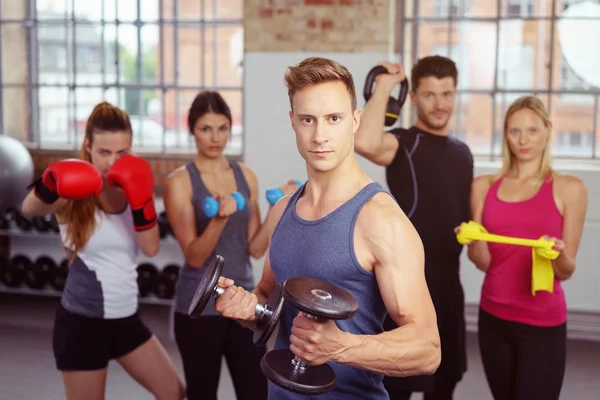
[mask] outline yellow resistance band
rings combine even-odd
[[[532,247],[532,257],[533,261],[532,270],[532,293],[534,297],[537,291],[544,291],[553,292],[554,284],[554,272],[550,260],[555,260],[561,253],[553,248],[555,242],[541,238],[537,240],[518,238],[491,234],[480,224],[470,220],[468,223],[463,223],[460,228],[460,232],[457,235],[457,239],[460,244],[468,244],[472,241],[482,241],[525,246]]]

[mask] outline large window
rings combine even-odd
[[[403,20],[400,33],[403,62],[408,66],[421,57],[434,54],[448,56],[455,61],[459,69],[458,97],[450,128],[453,135],[465,141],[477,156],[499,156],[505,112],[513,100],[525,94],[538,95],[548,108],[553,124],[553,151],[556,156],[568,158],[598,158],[600,154],[600,104],[600,48],[597,44],[600,33],[600,0],[410,0],[401,3]]]
[[[202,90],[219,90],[231,108],[233,122],[232,137],[227,150],[228,155],[242,154],[243,98],[243,0],[11,0],[0,2],[0,55],[2,62],[0,70],[0,129],[34,147],[74,149],[80,147],[87,119],[95,104],[104,100],[117,104],[129,113],[132,120],[135,150],[156,153],[186,153],[194,149],[194,145],[187,126],[187,111],[195,95]]]

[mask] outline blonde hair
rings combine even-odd
[[[510,105],[505,115],[502,139],[502,160],[503,164],[500,174],[505,174],[511,170],[513,166],[515,157],[510,148],[507,137],[508,121],[516,112],[524,109],[528,109],[536,113],[542,120],[547,129],[551,127],[551,122],[546,108],[541,100],[534,96],[527,95],[518,98]],[[551,164],[551,154],[550,137],[548,137],[543,153],[540,168],[537,175],[538,181],[540,185],[552,171]]]
[[[72,262],[80,250],[84,248],[91,235],[95,229],[96,224],[95,213],[97,208],[106,211],[98,196],[94,196],[83,199],[69,201],[65,207],[65,215],[68,222],[66,233],[66,241],[70,244],[69,249],[70,261]],[[93,134],[98,130],[110,132],[121,131],[127,131],[132,132],[130,120],[128,114],[119,108],[105,101],[96,105],[87,121],[85,133],[85,139],[79,152],[79,158],[86,161],[91,162],[91,157],[86,147],[92,145],[93,141]]]
[[[295,93],[307,87],[327,82],[340,81],[346,86],[347,90],[351,97],[352,105],[352,110],[356,111],[357,102],[356,93],[352,74],[348,70],[348,69],[337,62],[326,58],[318,57],[309,57],[296,65],[288,67],[284,77],[291,106],[292,106],[292,98]]]

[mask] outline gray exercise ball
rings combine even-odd
[[[34,176],[34,164],[30,153],[26,147],[18,140],[0,133],[0,209],[8,207],[19,207],[28,192],[27,187],[32,181]]]

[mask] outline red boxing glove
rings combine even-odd
[[[33,183],[34,191],[35,195],[42,201],[47,204],[52,204],[60,198],[71,200],[83,199],[92,196],[97,195],[101,192],[103,183],[101,174],[97,168],[89,162],[77,159],[68,159],[56,162],[47,167],[41,177]]]
[[[154,181],[153,172],[148,162],[140,157],[130,154],[126,154],[116,161],[107,173],[107,182],[112,185],[121,187],[132,209],[134,224],[136,231],[142,231],[153,227],[157,222],[157,216],[154,203]]]

